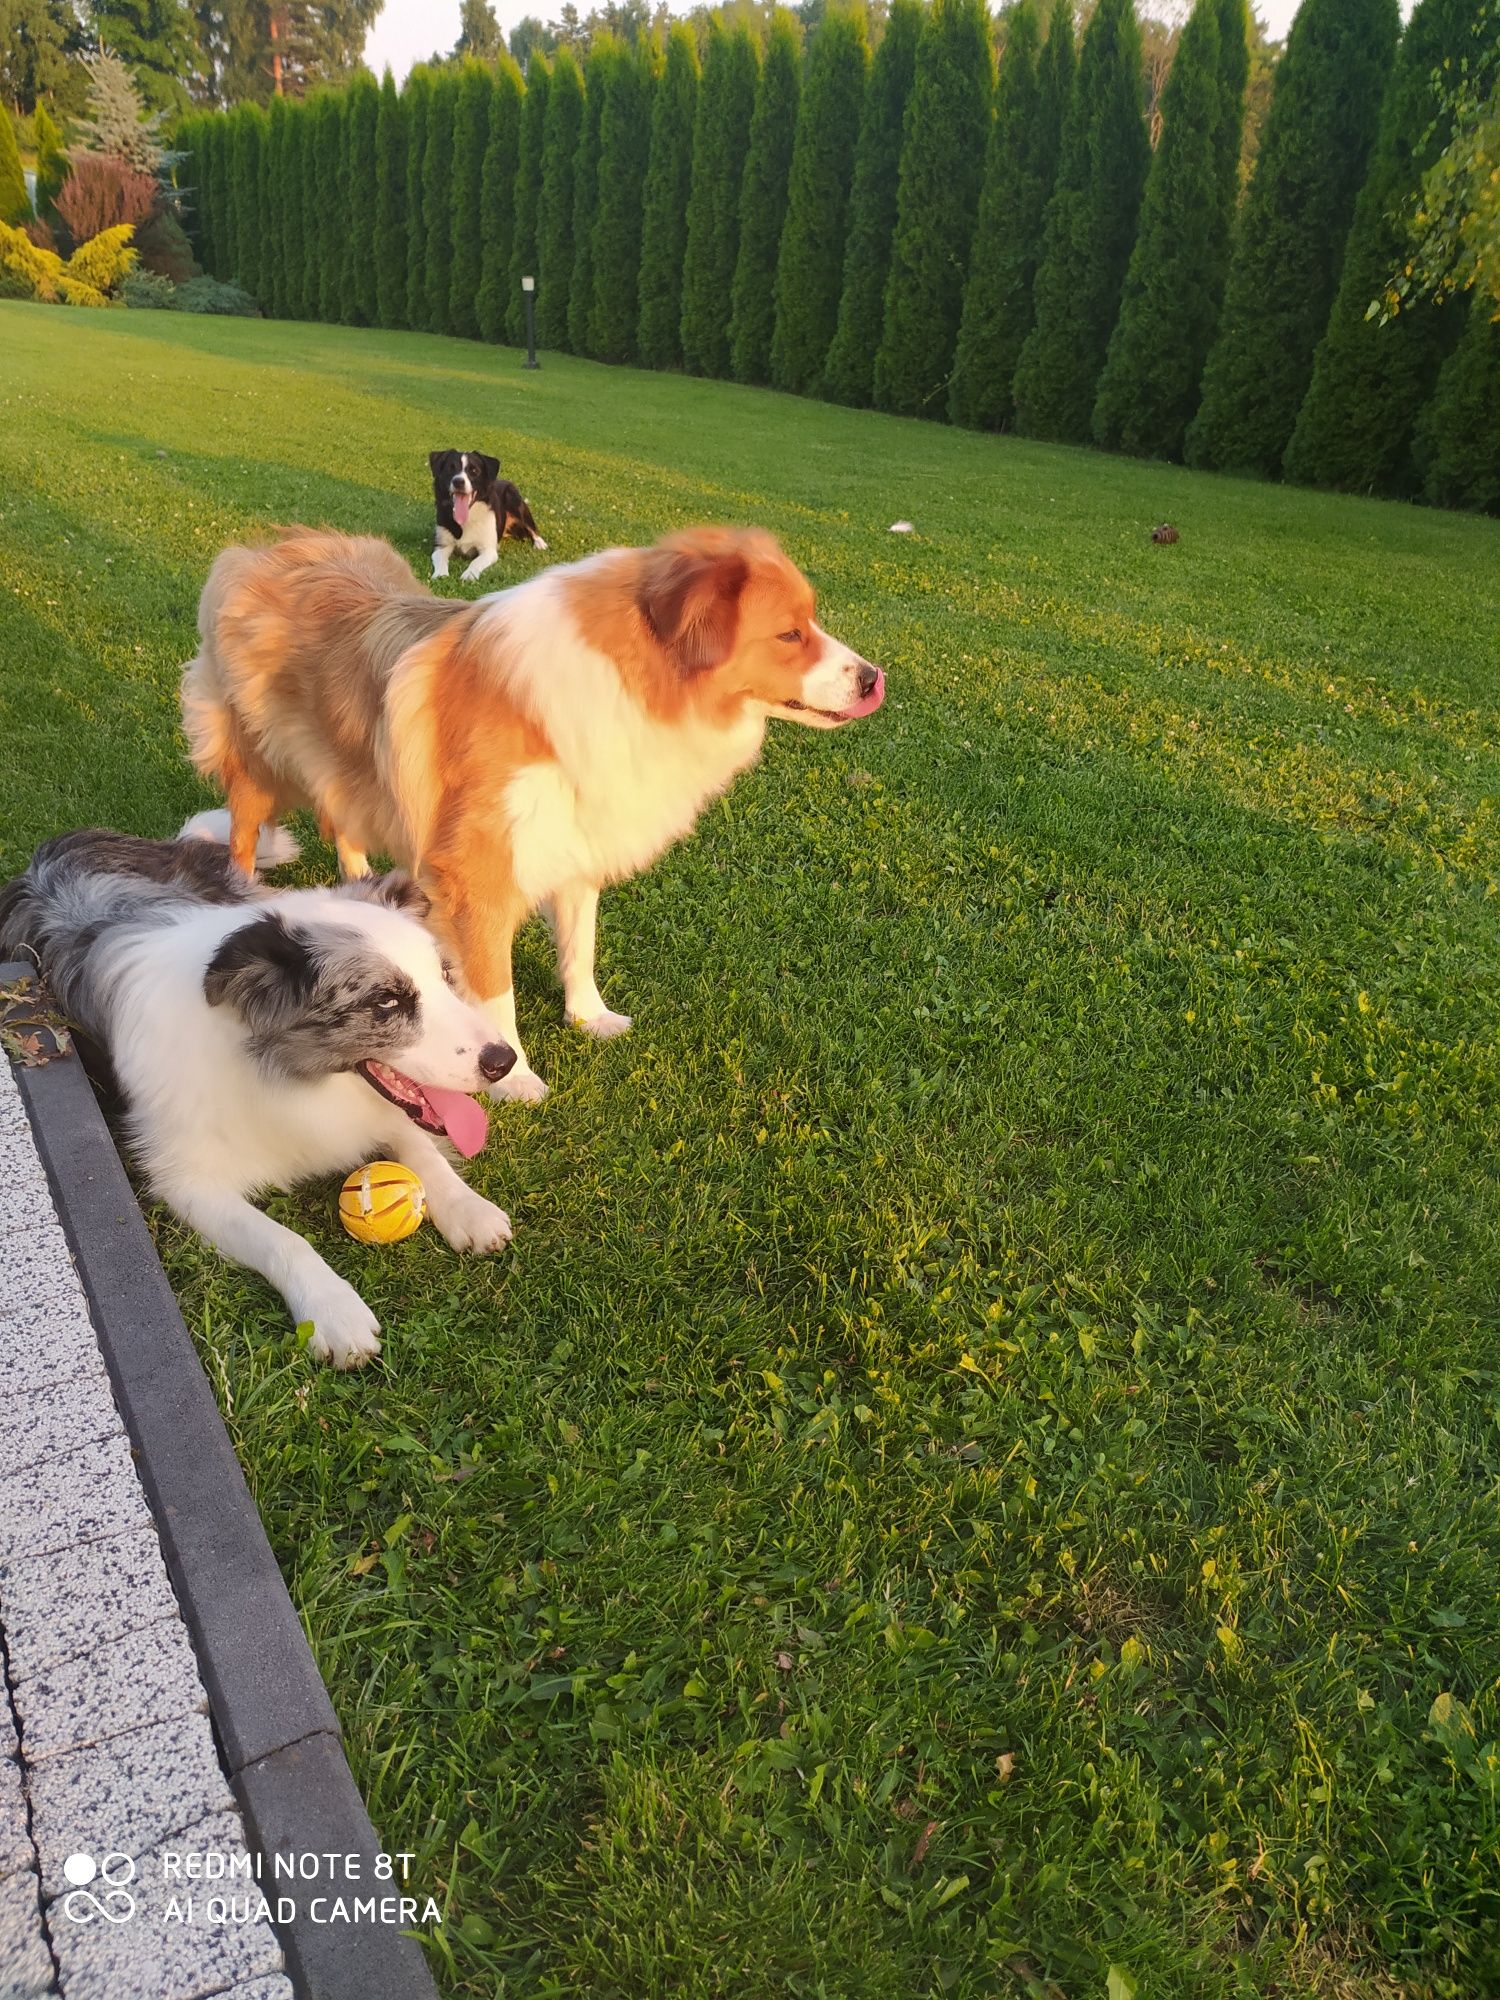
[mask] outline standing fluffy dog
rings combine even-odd
[[[357,1366],[379,1351],[378,1323],[362,1299],[302,1238],[251,1206],[250,1195],[389,1156],[420,1174],[433,1222],[456,1250],[498,1250],[512,1234],[506,1213],[463,1184],[434,1141],[445,1135],[466,1155],[484,1143],[485,1114],[467,1093],[498,1079],[514,1059],[478,1013],[451,990],[434,940],[414,915],[426,901],[410,882],[393,876],[338,890],[260,890],[232,865],[225,850],[196,839],[158,843],[91,828],[44,843],[24,873],[0,889],[0,951],[33,956],[70,1017],[107,1051],[127,1105],[127,1136],[152,1191],[226,1255],[257,1270],[282,1294],[296,1322],[313,1322],[312,1353],[341,1367]]]
[[[686,531],[647,549],[613,549],[468,604],[434,599],[387,543],[295,528],[271,549],[227,549],[214,564],[200,606],[201,652],[183,671],[182,710],[193,763],[223,786],[231,813],[233,855],[250,872],[260,825],[291,806],[311,806],[336,838],[346,874],[363,868],[365,849],[388,853],[419,873],[470,989],[519,1059],[496,1095],[535,1099],[545,1094],[517,1039],[511,971],[512,934],[529,911],[544,905],[552,921],[569,1018],[594,1035],[614,1036],[631,1023],[606,1007],[595,981],[595,922],[600,887],[638,873],[691,828],[702,807],[758,758],[771,717],[828,730],[872,712],[884,699],[883,673],[817,625],[813,588],[766,533],[705,528]]]

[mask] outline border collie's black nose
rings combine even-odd
[[[505,1077],[514,1066],[517,1059],[515,1051],[503,1042],[496,1042],[482,1047],[476,1059],[481,1074],[487,1082],[496,1082]]]
[[[858,671],[857,682],[860,698],[868,697],[874,690],[879,678],[879,669],[868,663],[862,663]]]

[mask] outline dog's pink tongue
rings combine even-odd
[[[877,668],[877,677],[875,685],[870,693],[839,713],[843,720],[857,719],[873,712],[882,704],[885,697],[885,678],[883,670]]]
[[[464,1158],[472,1157],[480,1151],[486,1141],[488,1120],[484,1110],[471,1096],[459,1091],[422,1085],[424,1094],[442,1121],[452,1143]]]
[[[471,500],[469,495],[452,494],[451,499],[452,511],[456,522],[460,526],[464,525],[469,515]]]

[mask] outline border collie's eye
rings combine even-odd
[[[455,985],[456,974],[455,969],[451,964],[444,962],[441,967],[442,978],[447,985],[451,986]]]
[[[394,991],[386,991],[374,996],[370,1003],[370,1010],[378,1019],[388,1020],[402,1009],[402,996]]]
[[[801,644],[804,636],[800,629],[794,629],[778,635],[778,642],[788,644]]]

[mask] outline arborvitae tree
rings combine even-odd
[[[1205,369],[1201,405],[1186,437],[1188,464],[1271,475],[1278,471],[1310,379],[1315,349],[1328,321],[1353,208],[1367,165],[1399,26],[1396,0],[1304,0],[1279,63],[1251,186],[1239,218],[1220,327]]]
[[[832,7],[812,37],[791,165],[788,208],[776,269],[776,319],[771,351],[771,380],[780,388],[806,394],[816,385],[835,332],[849,216],[849,203],[869,61],[863,5]]]
[[[475,312],[481,337],[494,343],[504,339],[509,269],[515,241],[516,188],[519,161],[525,85],[515,60],[503,50],[497,59],[489,110],[488,133],[479,190],[481,272]]]
[[[801,62],[801,30],[795,16],[779,6],[773,13],[751,121],[749,146],[741,185],[739,239],[731,296],[730,366],[737,381],[759,383],[768,380],[775,319],[775,275],[788,198],[790,170],[797,123]]]
[[[682,284],[681,342],[684,365],[691,372],[720,377],[728,373],[730,298],[739,247],[740,190],[756,94],[760,58],[754,38],[743,23],[727,34],[711,16],[695,121],[692,177]]]
[[[377,243],[378,157],[377,129],[380,110],[380,90],[369,73],[358,72],[348,88],[345,112],[345,180],[348,218],[347,273],[341,316],[346,324],[372,326],[378,323],[378,247]]]
[[[996,118],[990,141],[949,397],[949,414],[953,422],[996,430],[1009,422],[1013,412],[1011,386],[1019,353],[1031,324],[1031,294],[1040,253],[1042,222],[1049,190],[1044,181],[1043,94],[1038,64],[1039,32],[1033,0],[1021,0],[1009,19],[996,94]],[[1071,16],[1064,12],[1060,28],[1054,15],[1054,27],[1071,47]]]
[[[680,330],[682,273],[686,247],[686,220],[691,188],[693,128],[699,80],[696,39],[690,27],[680,21],[670,29],[664,70],[655,89],[643,207],[639,289],[638,352],[643,363],[660,369],[681,364]]]
[[[1500,513],[1500,323],[1491,318],[1490,302],[1477,287],[1468,303],[1465,333],[1441,370],[1434,396],[1419,421],[1417,450],[1425,471],[1424,496],[1434,504]],[[1444,309],[1456,314],[1463,310],[1462,301],[1453,300]]]
[[[1177,458],[1197,405],[1203,369],[1218,320],[1232,220],[1219,176],[1226,105],[1220,53],[1220,0],[1198,0],[1180,40],[1161,102],[1162,129],[1150,170],[1137,238],[1094,407],[1093,432],[1099,444],[1148,456]]]
[[[305,102],[307,125],[304,142],[304,170],[301,193],[304,252],[303,279],[303,315],[310,320],[319,319],[323,267],[324,207],[321,194],[320,158],[323,94],[319,93]]]
[[[511,345],[524,345],[526,322],[522,277],[528,275],[536,276],[538,269],[540,199],[544,166],[546,117],[552,75],[546,56],[539,50],[532,51],[525,70],[526,92],[521,132],[521,150],[517,168],[514,235],[506,304],[505,334]]]
[[[226,117],[211,118],[205,132],[207,163],[207,188],[206,215],[213,219],[209,249],[213,260],[208,267],[213,275],[222,279],[230,278],[235,251],[231,197],[230,158],[230,120]]]
[[[56,197],[68,175],[69,165],[60,130],[49,114],[46,105],[39,98],[33,114],[36,156],[36,209],[38,216],[49,219],[53,216]]]
[[[282,307],[288,319],[305,317],[305,276],[307,260],[304,182],[311,178],[311,164],[307,146],[309,111],[305,104],[283,99],[285,127],[282,152],[280,190],[282,243],[281,256],[282,267],[281,286]]]
[[[568,308],[574,255],[573,222],[577,161],[586,105],[584,77],[571,50],[565,44],[557,53],[547,95],[541,194],[538,210],[536,325],[539,346],[565,350],[568,344]]]
[[[435,75],[427,112],[423,181],[423,231],[425,239],[425,312],[421,325],[437,335],[452,332],[451,297],[453,250],[453,168],[455,125],[461,77],[450,69]]]
[[[1035,323],[1022,350],[1014,384],[1017,428],[1028,434],[1072,443],[1089,438],[1094,400],[1137,231],[1138,216],[1151,157],[1143,110],[1141,38],[1132,0],[1101,0],[1083,40],[1074,102],[1057,184],[1048,206],[1042,258],[1034,289]]]
[[[382,79],[376,129],[376,321],[382,328],[399,328],[406,324],[407,244],[407,176],[405,111],[389,68]]]
[[[240,153],[241,282],[258,300],[264,286],[263,263],[268,219],[263,208],[265,189],[263,157],[268,133],[267,115],[258,105],[244,105],[237,114],[245,120]]]
[[[1451,99],[1440,83],[1476,57],[1481,23],[1472,0],[1421,0],[1401,39],[1366,180],[1357,200],[1331,316],[1316,355],[1312,380],[1285,455],[1284,472],[1293,480],[1352,491],[1412,494],[1421,485],[1411,448],[1416,418],[1431,396],[1441,367],[1462,329],[1462,314],[1430,298],[1414,298],[1384,324],[1367,310],[1409,256],[1408,221],[1424,174],[1448,143],[1453,127]]]
[[[644,39],[625,51],[608,80],[600,130],[600,156],[593,244],[593,290],[588,350],[603,361],[632,361],[636,354],[644,190],[650,143],[652,102],[656,81],[657,51],[654,42]]]
[[[1224,279],[1227,273],[1242,185],[1242,160],[1245,152],[1249,81],[1252,67],[1251,36],[1264,37],[1259,24],[1252,22],[1248,0],[1219,0],[1220,82],[1222,103],[1217,171],[1222,199],[1230,220],[1224,252]]]
[[[315,126],[317,195],[319,207],[318,282],[316,317],[327,323],[337,323],[341,317],[347,278],[348,252],[348,200],[346,147],[346,100],[343,92],[329,90],[318,95]]]
[[[13,124],[7,106],[0,105],[0,222],[18,225],[31,219],[33,211],[22,167]]]
[[[596,34],[591,45],[585,72],[585,101],[573,171],[573,208],[570,235],[572,263],[569,275],[566,339],[562,344],[581,354],[589,352],[590,321],[593,304],[594,262],[594,223],[598,205],[600,141],[603,110],[610,79],[622,58],[622,46],[611,33]]]
[[[964,287],[993,111],[995,71],[985,0],[935,0],[921,35],[901,157],[895,229],[882,338],[875,360],[874,401],[879,408],[907,414],[943,415],[961,318]]]
[[[408,75],[402,98],[406,139],[406,165],[407,269],[404,325],[416,331],[427,325],[427,265],[424,215],[425,175],[428,123],[433,91],[433,73],[425,67],[416,67]]]
[[[262,229],[260,303],[270,317],[286,316],[284,238],[284,217],[281,198],[287,126],[287,101],[274,96],[269,106],[261,158],[261,189],[260,208]]]
[[[835,401],[864,405],[872,400],[874,360],[883,332],[885,294],[895,222],[904,118],[914,76],[916,51],[923,21],[921,0],[892,0],[885,30],[872,62],[856,154],[836,329],[821,377],[821,392]]]
[[[477,309],[482,267],[482,205],[484,161],[489,141],[490,100],[493,94],[493,71],[487,63],[468,59],[461,68],[454,122],[450,206],[451,261],[449,307],[450,331],[464,338],[478,338],[479,326]]]

